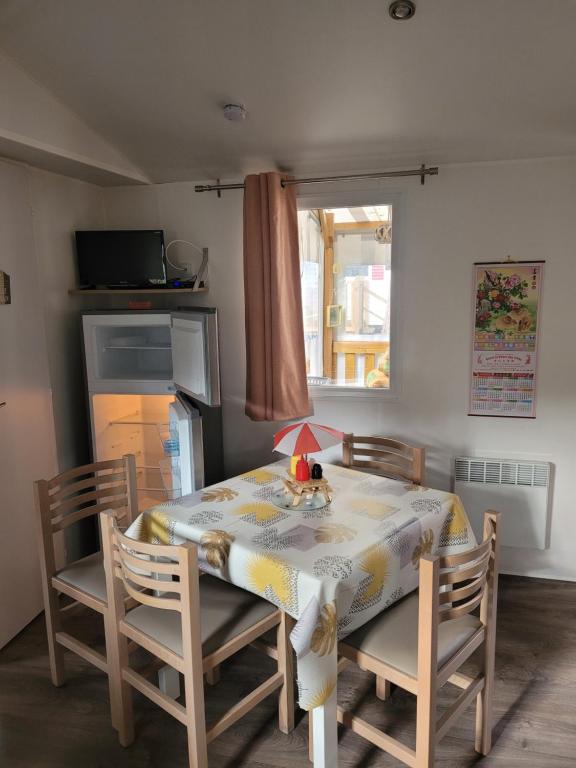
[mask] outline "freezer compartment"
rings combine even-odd
[[[166,313],[143,316],[136,313],[132,315],[84,315],[84,331],[88,380],[95,383],[124,381],[135,382],[158,381],[172,381],[173,374],[170,325],[170,315]]]
[[[175,398],[171,395],[142,395],[92,394],[91,399],[93,438],[93,452],[96,460],[106,460],[120,457],[128,452],[134,454],[136,458],[139,509],[145,509],[182,495],[181,484],[180,444],[177,437],[169,430],[169,409]]]
[[[106,380],[172,380],[172,363],[170,329],[165,326],[143,326],[136,329],[128,327],[104,327],[96,329],[98,356],[98,369],[100,378]]]

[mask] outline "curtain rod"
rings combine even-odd
[[[292,185],[346,181],[403,177],[419,176],[422,186],[425,182],[425,177],[438,175],[438,167],[427,167],[423,164],[419,169],[414,169],[399,171],[394,171],[347,175],[320,177],[313,177],[297,179],[288,179],[280,181],[283,187]],[[244,183],[234,183],[230,184],[195,185],[195,192],[210,192],[215,191],[219,193],[225,190],[229,190],[244,189]]]

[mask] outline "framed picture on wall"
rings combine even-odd
[[[524,262],[505,261],[500,263],[475,263],[474,268],[473,297],[474,314],[469,415],[531,418],[535,418],[537,369],[538,335],[541,307],[541,291],[544,261]]]

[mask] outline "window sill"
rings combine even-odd
[[[326,385],[308,385],[309,398],[314,401],[326,399],[339,398],[376,400],[393,402],[399,400],[398,392],[388,389],[360,387]]]

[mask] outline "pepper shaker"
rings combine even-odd
[[[322,479],[323,475],[323,472],[322,467],[319,463],[315,463],[312,468],[311,473],[311,478],[314,480],[318,480]]]

